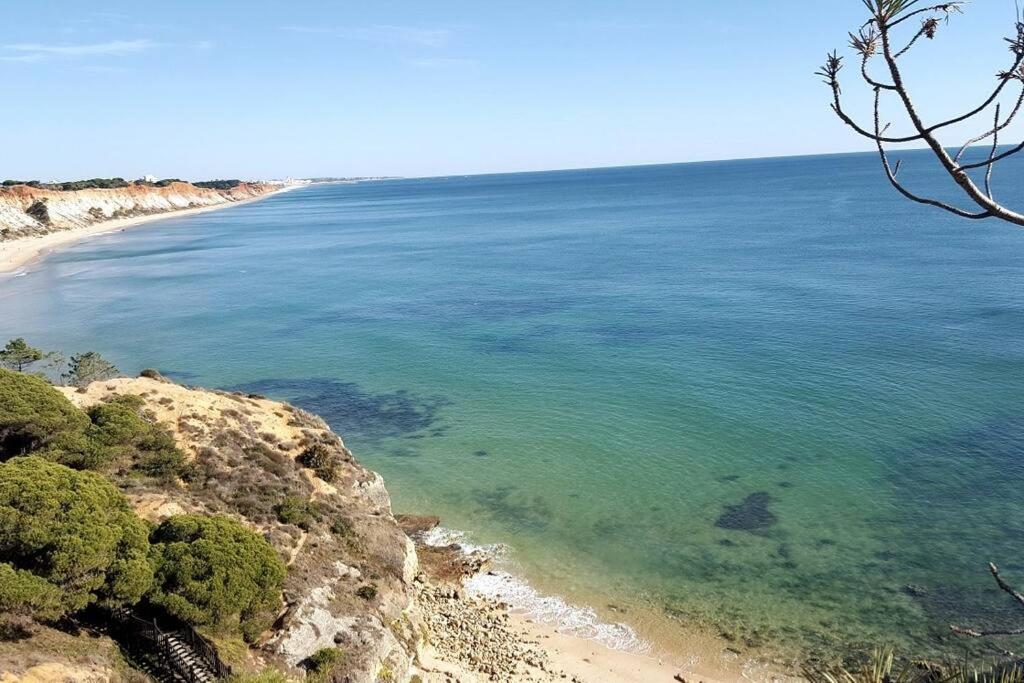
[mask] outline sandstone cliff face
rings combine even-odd
[[[133,185],[123,188],[78,190],[65,192],[34,188],[23,185],[0,188],[0,239],[9,239],[83,227],[112,219],[169,212],[177,210],[220,205],[255,198],[276,189],[273,185],[242,183],[229,190],[199,188],[185,182],[176,182],[164,187]]]
[[[417,600],[418,565],[415,548],[392,515],[389,496],[380,477],[357,463],[341,441],[320,418],[290,406],[255,396],[187,388],[160,379],[136,378],[93,383],[84,393],[65,387],[67,398],[84,408],[115,395],[131,394],[143,397],[151,417],[168,426],[192,462],[195,473],[176,485],[121,484],[140,516],[155,522],[185,512],[230,514],[262,533],[288,563],[282,608],[276,624],[249,650],[227,642],[221,653],[233,652],[236,670],[253,672],[269,667],[300,676],[302,662],[322,648],[340,648],[345,654],[343,667],[333,680],[369,683],[380,679],[405,682],[422,673],[415,664],[426,630]],[[302,465],[301,454],[314,443],[335,453],[339,464],[330,483]],[[274,508],[286,497],[310,502],[312,515],[300,524],[282,523]]]

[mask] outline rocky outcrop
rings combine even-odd
[[[255,198],[276,190],[278,186],[255,183],[241,183],[234,188],[222,190],[202,188],[183,182],[174,182],[164,187],[138,184],[122,188],[57,191],[21,185],[0,188],[0,240],[37,235],[79,228],[114,219],[156,214],[192,208],[216,206]]]
[[[140,515],[154,522],[183,511],[230,514],[264,534],[288,565],[281,611],[276,623],[242,658],[230,663],[244,671],[257,671],[269,666],[295,676],[301,674],[308,659],[322,648],[339,648],[345,659],[334,680],[367,683],[380,680],[382,671],[400,683],[422,674],[415,663],[427,629],[417,601],[418,585],[413,581],[419,572],[415,548],[392,515],[390,499],[380,476],[359,465],[341,441],[320,418],[293,407],[253,395],[185,388],[157,377],[96,382],[83,391],[64,389],[69,399],[83,408],[117,395],[131,394],[142,397],[150,416],[170,428],[178,444],[192,461],[192,472],[184,481],[171,485],[131,483],[122,488]],[[286,499],[301,501],[309,510],[306,518],[281,521],[278,506]],[[322,461],[327,456],[333,467],[313,470],[304,466],[308,452],[315,447]]]

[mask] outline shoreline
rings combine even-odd
[[[787,682],[801,680],[790,668],[753,653],[741,653],[723,639],[697,629],[687,628],[667,639],[640,629],[641,624],[602,618],[591,606],[537,590],[526,578],[500,567],[508,548],[503,545],[478,545],[466,541],[464,533],[439,526],[417,526],[414,521],[406,531],[415,542],[421,565],[435,586],[457,586],[457,590],[440,593],[459,603],[453,647],[449,628],[442,629],[440,648],[445,652],[434,652],[430,660],[458,667],[466,653],[459,648],[461,624],[476,623],[479,630],[488,631],[487,622],[497,614],[506,626],[495,647],[506,653],[527,653],[525,661],[540,660],[545,665],[499,679],[514,682],[561,680],[618,683],[676,682],[691,683]],[[459,681],[477,680],[472,667],[447,671]],[[411,520],[438,520],[428,516],[410,516]]]
[[[221,204],[176,210],[139,216],[106,220],[85,227],[62,230],[39,236],[20,237],[12,240],[0,241],[0,276],[16,274],[18,270],[44,258],[58,249],[91,237],[112,232],[118,232],[160,220],[193,216],[205,213],[256,202],[305,186],[300,184],[282,187],[258,196],[235,201],[227,201]]]

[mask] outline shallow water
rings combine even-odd
[[[857,155],[494,176],[464,177],[311,187],[221,212],[157,223],[75,245],[30,268],[27,276],[0,278],[0,337],[18,335],[46,348],[100,350],[129,372],[153,366],[186,383],[243,388],[290,400],[324,415],[362,460],[385,475],[398,510],[436,513],[480,543],[508,543],[513,565],[542,590],[592,605],[605,617],[632,619],[671,642],[673,624],[708,626],[745,651],[763,644],[813,652],[890,642],[918,652],[959,652],[964,644],[945,635],[947,623],[1016,616],[984,572],[990,558],[1024,585],[1019,543],[1024,522],[1024,231],[995,223],[967,223],[902,201],[886,186],[871,156]],[[910,153],[906,173],[924,188],[936,181],[925,156]],[[1024,174],[1010,166],[1000,192],[1020,195]]]

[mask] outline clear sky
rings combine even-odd
[[[845,32],[864,20],[861,0],[580,0],[458,1],[141,0],[3,2],[0,26],[0,104],[4,113],[0,176],[43,180],[115,175],[201,178],[336,175],[439,175],[670,162],[863,150],[868,148],[828,112],[828,91],[813,74],[828,49],[845,46]],[[977,0],[935,43],[924,45],[911,74],[921,107],[942,112],[988,88],[1009,54],[1000,38],[1013,31],[1014,0]],[[846,90],[857,90],[850,72]]]

